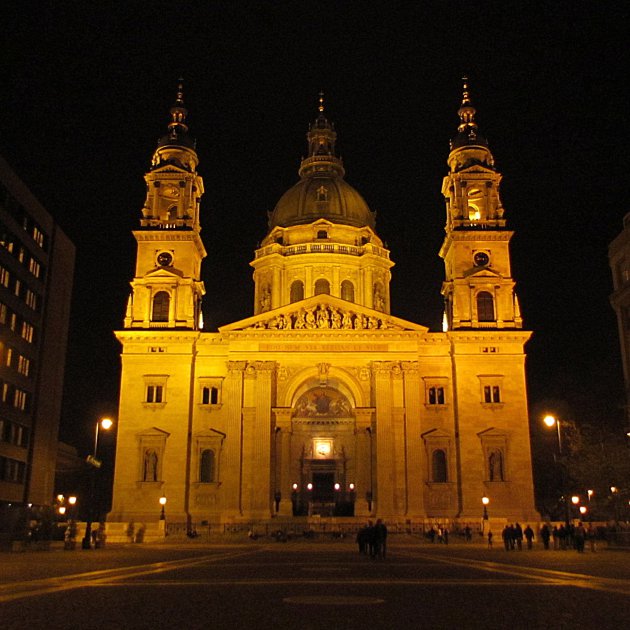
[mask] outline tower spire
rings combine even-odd
[[[470,98],[469,83],[468,77],[464,76],[462,79],[462,101],[457,113],[460,119],[460,124],[458,125],[457,134],[451,141],[451,150],[464,146],[488,146],[487,140],[483,136],[479,134],[478,126],[475,120],[476,110]]]
[[[161,137],[158,142],[158,147],[169,146],[180,146],[193,149],[195,148],[195,142],[189,135],[187,121],[188,111],[184,104],[183,87],[183,78],[179,77],[175,102],[169,111],[170,117],[167,134]]]
[[[318,95],[318,115],[314,122],[309,127],[307,137],[309,150],[308,157],[302,160],[299,172],[301,177],[319,171],[325,170],[332,171],[343,177],[345,173],[341,159],[336,155],[335,146],[337,135],[334,129],[334,125],[329,122],[325,115],[324,94],[321,90]]]

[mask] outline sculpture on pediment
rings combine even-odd
[[[330,317],[331,325],[330,327],[333,329],[337,329],[341,328],[341,316],[338,309],[331,305],[330,309],[331,313]]]
[[[328,311],[324,305],[319,305],[317,313],[317,327],[322,329],[329,328],[329,322]]]
[[[302,329],[306,328],[306,321],[305,319],[306,313],[304,309],[300,309],[296,317],[294,329]]]
[[[306,310],[306,317],[305,315],[306,327],[307,329],[311,329],[316,328],[316,319],[314,313],[314,308],[311,308]]]
[[[349,312],[345,312],[343,313],[342,322],[342,328],[346,330],[352,329],[352,314]]]

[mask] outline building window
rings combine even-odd
[[[316,197],[317,201],[323,202],[328,201],[328,191],[326,187],[322,185],[317,189],[316,193]],[[322,232],[318,232],[318,239],[319,238],[326,238],[326,236],[321,237],[319,234]]]
[[[32,343],[34,334],[34,327],[30,324],[26,322],[22,322],[21,335],[27,342]]]
[[[25,463],[5,457],[0,457],[0,480],[3,481],[18,483],[23,483],[25,472]]]
[[[296,280],[291,284],[290,293],[290,302],[292,303],[300,301],[304,299],[304,285],[301,280]]]
[[[199,471],[199,482],[204,483],[211,483],[215,482],[215,452],[210,449],[204,449],[201,453]]]
[[[488,464],[488,477],[489,481],[505,481],[503,452],[497,448],[489,452],[487,466]]]
[[[202,387],[202,404],[207,405],[217,405],[219,401],[219,389],[216,387]]]
[[[0,324],[6,324],[8,311],[7,307],[4,303],[0,303]]]
[[[28,306],[33,310],[37,310],[37,296],[34,292],[29,289],[27,289],[25,295],[25,301],[27,305]]]
[[[330,286],[329,282],[325,279],[318,279],[315,284],[314,295],[326,294],[330,294]]]
[[[29,271],[37,278],[39,278],[41,269],[40,264],[33,258],[31,258],[29,262]]]
[[[501,391],[500,386],[496,385],[486,385],[483,387],[484,399],[484,403],[501,403]]]
[[[9,287],[10,279],[10,275],[8,271],[8,270],[1,266],[0,267],[0,284],[8,288]]]
[[[442,449],[435,449],[432,454],[432,481],[436,483],[445,483],[448,481],[447,466],[447,460],[446,451]]]
[[[319,230],[317,233],[317,238],[319,239],[328,238],[328,232],[325,231],[327,230]]]
[[[348,280],[344,280],[341,284],[341,299],[348,301],[354,302],[355,297],[354,296],[354,286],[352,282]]]
[[[152,322],[169,322],[169,316],[170,296],[168,292],[164,291],[156,293],[153,300],[152,317]]]
[[[444,387],[440,386],[430,386],[428,389],[428,395],[427,399],[429,405],[445,405],[445,396]]]
[[[18,355],[17,371],[23,375],[28,377],[30,372],[30,360],[22,355]]]
[[[18,388],[15,388],[14,395],[13,406],[18,409],[22,411],[26,411],[28,406],[28,393]]]
[[[163,385],[148,385],[146,391],[146,403],[163,403]]]
[[[478,322],[490,322],[495,321],[494,302],[492,295],[486,291],[482,291],[477,294],[477,306]]]

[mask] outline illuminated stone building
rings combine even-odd
[[[269,216],[269,228],[253,258],[254,315],[207,333],[201,330],[201,266],[205,253],[200,233],[200,201],[204,189],[180,91],[167,133],[159,142],[146,178],[147,194],[139,229],[134,232],[138,245],[137,264],[123,329],[116,333],[122,347],[122,374],[114,497],[110,521],[156,521],[160,496],[168,498],[168,520],[195,524],[316,518],[379,516],[391,522],[480,522],[483,496],[489,497],[491,517],[519,520],[535,519],[523,348],[531,333],[524,332],[511,273],[509,247],[512,232],[507,229],[493,157],[476,123],[466,87],[442,189],[446,202],[446,234],[440,254],[446,264],[442,292],[445,300],[444,331],[434,332],[393,315],[389,287],[393,262],[376,229],[374,215],[363,198],[345,179],[345,168],[335,149],[336,132],[324,113],[323,102],[308,132],[308,155],[301,163],[298,182],[282,196]]]
[[[0,536],[12,537],[23,524],[26,506],[33,504],[33,517],[39,517],[43,508],[51,505],[53,497],[63,383],[63,378],[74,266],[75,248],[64,233],[4,160],[0,157]]]

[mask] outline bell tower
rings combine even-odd
[[[479,132],[475,117],[476,111],[469,96],[468,81],[464,77],[462,102],[458,112],[460,123],[452,141],[448,160],[449,172],[443,181],[442,192],[446,201],[446,237],[439,253],[445,263],[445,281],[442,287],[445,304],[444,330],[467,329],[509,329],[522,328],[522,320],[512,278],[509,245],[514,232],[507,230],[499,190],[501,175],[495,168],[494,160],[486,139]]]
[[[205,292],[203,283],[200,279],[202,259],[207,255],[200,236],[199,210],[200,199],[204,191],[202,178],[197,172],[198,159],[194,141],[189,135],[186,120],[188,112],[184,105],[181,81],[175,103],[170,110],[170,120],[166,134],[160,138],[152,159],[150,170],[145,174],[146,196],[139,228],[133,232],[137,245],[136,268],[124,323],[125,328],[172,328],[197,330],[202,327],[201,316],[201,299]]]

